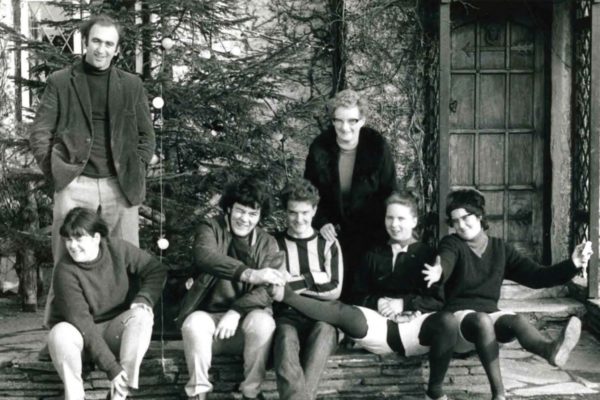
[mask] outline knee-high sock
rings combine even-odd
[[[453,355],[453,351],[458,337],[458,322],[452,313],[446,312],[439,312],[430,316],[424,321],[419,334],[419,340],[422,345],[430,347],[429,356],[429,360],[430,370],[427,394],[430,398],[434,399],[441,398],[444,394],[442,386],[446,374]]]
[[[519,342],[524,349],[530,352],[543,357],[547,359],[552,348],[553,342],[547,338],[523,316],[518,315],[505,315],[501,317],[496,321],[495,326],[496,336],[500,342],[508,342],[512,340],[516,337]]]
[[[477,312],[469,314],[463,319],[460,328],[463,335],[466,339],[474,344],[483,367],[489,380],[493,396],[505,394],[501,373],[499,359],[499,346],[495,336],[494,328],[488,315],[484,313]]]
[[[356,338],[362,338],[366,335],[368,327],[364,314],[356,307],[342,303],[338,301],[323,301],[296,294],[293,290],[286,285],[284,295],[283,302],[291,306],[303,314],[312,319],[326,322],[341,329],[345,333],[351,337]]]

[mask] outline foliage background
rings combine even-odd
[[[161,164],[149,171],[147,204],[142,210],[142,246],[158,252],[155,243],[161,232],[172,244],[162,256],[175,268],[189,265],[192,231],[198,220],[215,212],[219,194],[227,181],[250,174],[267,180],[275,196],[289,178],[302,175],[308,145],[329,123],[324,111],[324,102],[338,90],[349,87],[363,92],[372,102],[368,123],[385,135],[393,146],[400,186],[414,192],[425,206],[424,182],[428,179],[422,152],[425,136],[425,91],[429,77],[425,60],[436,50],[422,23],[428,18],[419,0],[260,0],[249,2],[234,0],[150,0],[141,2],[112,0],[86,3],[54,2],[69,16],[64,22],[43,21],[71,33],[86,15],[102,12],[110,14],[122,22],[125,28],[118,67],[135,72],[135,53],[141,51],[144,59],[142,75],[150,100],[156,96],[165,98],[163,110],[153,109]],[[51,187],[32,172],[35,168],[26,148],[26,129],[15,129],[19,121],[9,127],[4,123],[0,133],[3,155],[1,200],[12,212],[1,214],[0,235],[13,244],[19,235],[26,233],[39,261],[49,261],[48,225],[51,219]],[[11,45],[0,48],[0,52],[28,50],[31,75],[29,79],[15,82],[40,94],[47,74],[75,61],[81,56],[67,53],[47,42],[31,41],[9,26],[0,25],[0,34],[11,38]],[[268,229],[281,229],[281,211],[263,221]],[[163,37],[173,38],[174,47],[166,51],[161,47]],[[6,95],[0,80],[0,97]]]

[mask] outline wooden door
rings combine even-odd
[[[451,47],[450,62],[450,88],[448,130],[448,173],[450,190],[463,187],[473,187],[484,193],[490,228],[488,234],[506,239],[526,254],[541,260],[543,239],[544,167],[544,60],[543,31],[539,27],[539,22],[522,7],[505,6],[501,8],[480,9],[462,13],[453,11],[450,34]]]

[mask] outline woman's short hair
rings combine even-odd
[[[101,237],[105,237],[108,235],[109,231],[107,223],[94,211],[87,208],[77,207],[70,210],[67,214],[59,232],[61,236],[66,238],[73,237],[80,237],[86,235],[93,236],[95,233],[99,233]]]
[[[312,183],[306,179],[302,178],[289,182],[283,190],[280,197],[283,207],[286,209],[289,201],[306,202],[310,203],[313,207],[317,205],[320,199],[318,191]]]
[[[327,110],[328,114],[332,119],[334,116],[335,110],[340,107],[352,108],[353,107],[358,107],[362,119],[368,115],[368,104],[367,99],[362,96],[357,92],[351,89],[346,89],[339,92],[332,98],[328,100],[327,105]]]
[[[402,205],[410,209],[411,212],[414,217],[418,217],[419,214],[417,201],[415,197],[411,194],[407,192],[402,192],[394,191],[385,199],[386,210],[389,205],[396,204]]]
[[[271,198],[266,183],[254,177],[246,177],[226,185],[225,189],[219,203],[222,210],[226,213],[236,203],[255,209],[261,210],[261,219],[265,217],[269,214],[271,207]]]
[[[86,46],[89,38],[89,34],[91,30],[94,25],[98,25],[106,27],[110,26],[114,26],[117,31],[118,35],[118,45],[121,41],[123,32],[123,28],[121,24],[116,20],[109,16],[105,14],[100,14],[92,16],[81,24],[79,29],[81,34],[85,39]]]
[[[486,218],[485,209],[485,198],[480,192],[474,189],[457,189],[448,194],[447,199],[446,212],[447,220],[447,224],[451,226],[452,224],[451,214],[454,210],[462,208],[466,211],[477,216],[481,219],[481,224],[483,229],[488,229],[489,225]]]

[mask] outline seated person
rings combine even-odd
[[[509,279],[532,288],[550,287],[568,282],[586,265],[591,253],[590,243],[583,243],[577,246],[570,259],[551,266],[543,266],[520,254],[509,244],[499,238],[487,236],[484,230],[488,228],[485,216],[485,197],[475,189],[461,189],[448,194],[446,211],[448,222],[454,229],[454,233],[443,238],[439,247],[439,255],[434,266],[426,265],[425,280],[430,284],[441,281],[445,290],[445,303],[444,310],[453,312],[460,324],[459,338],[456,347],[456,352],[465,352],[475,348],[490,382],[493,400],[505,399],[505,391],[502,380],[499,362],[499,342],[506,343],[517,339],[523,348],[546,359],[552,365],[561,366],[565,364],[570,352],[576,344],[580,334],[581,322],[573,316],[557,339],[551,340],[543,336],[524,316],[497,309],[503,279]]]
[[[276,236],[279,248],[286,253],[288,281],[293,289],[302,290],[302,295],[321,300],[336,300],[340,297],[343,278],[343,264],[341,251],[337,241],[327,241],[319,232],[312,228],[312,220],[316,212],[319,196],[315,187],[308,180],[300,179],[289,184],[283,191],[282,204],[286,207],[287,229]],[[285,304],[277,304],[273,307],[275,316],[276,326],[274,341],[274,362],[279,398],[283,400],[309,400],[316,399],[318,384],[328,358],[337,349],[337,329],[328,323],[311,319]]]
[[[150,343],[153,323],[153,306],[160,296],[166,277],[166,268],[152,256],[123,240],[107,237],[108,227],[104,220],[93,211],[85,208],[77,207],[68,212],[60,229],[67,252],[56,265],[53,277],[54,296],[49,320],[51,329],[48,336],[48,347],[53,364],[64,384],[66,400],[84,400],[84,387],[82,377],[82,354],[87,357],[106,373],[111,381],[109,399],[125,399],[131,388],[137,388],[140,365]]]
[[[438,288],[431,289],[430,293],[422,289],[423,283],[414,288],[413,292],[397,279],[402,277],[410,282],[416,282],[416,275],[422,274],[424,264],[434,254],[426,245],[416,242],[413,237],[413,229],[417,224],[416,204],[412,198],[394,193],[386,201],[385,227],[389,237],[389,243],[368,253],[369,265],[363,265],[368,274],[375,274],[367,278],[376,289],[376,293],[382,293],[391,297],[366,296],[364,291],[361,292],[366,304],[379,304],[380,313],[368,307],[348,305],[337,301],[322,301],[297,294],[289,282],[285,287],[272,286],[270,290],[275,300],[284,302],[309,318],[327,322],[339,328],[353,339],[359,347],[376,354],[386,354],[395,352],[403,356],[423,355],[429,352],[430,372],[426,398],[431,399],[446,399],[442,386],[457,338],[458,325],[453,315],[448,312],[432,312],[442,305]],[[392,280],[400,285],[399,290],[393,293],[384,283],[373,284],[382,278]],[[397,245],[408,250],[408,257],[399,257],[396,250]],[[372,298],[382,299],[373,303]]]
[[[244,379],[239,387],[245,399],[261,398],[260,387],[264,379],[266,364],[271,348],[272,335],[275,329],[271,306],[272,301],[263,284],[281,284],[286,281],[284,273],[270,267],[283,268],[284,256],[278,252],[275,239],[256,225],[269,213],[270,199],[265,184],[250,177],[227,185],[220,203],[224,215],[202,222],[196,231],[193,251],[195,262],[199,275],[184,298],[177,320],[181,327],[185,356],[190,378],[185,387],[188,398],[197,400],[205,399],[212,386],[209,380],[209,371],[213,353],[244,354]]]

